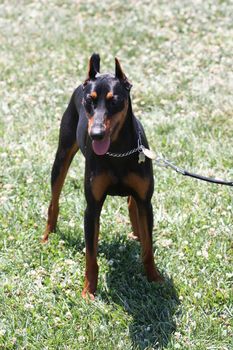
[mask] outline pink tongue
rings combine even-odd
[[[109,136],[107,136],[102,140],[93,140],[92,143],[92,147],[94,152],[98,155],[104,155],[108,151],[110,144],[110,140]]]

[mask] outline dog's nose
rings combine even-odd
[[[94,140],[102,140],[104,138],[105,134],[105,127],[101,124],[94,124],[91,129],[90,133],[90,137]]]

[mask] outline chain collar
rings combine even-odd
[[[139,152],[137,153],[141,153],[143,150],[144,146],[142,144],[141,137],[141,133],[139,129],[138,132],[138,147],[130,150],[126,152],[122,153],[116,153],[108,152],[105,154],[111,157],[114,157],[119,158],[126,157],[133,154]]]

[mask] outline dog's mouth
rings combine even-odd
[[[95,154],[99,155],[103,155],[107,153],[110,146],[110,137],[109,135],[105,135],[103,139],[99,140],[93,140],[92,143],[92,147]]]
[[[92,147],[94,152],[98,155],[103,155],[107,153],[109,149],[111,143],[114,139],[114,137],[118,130],[119,124],[120,123],[116,123],[113,127],[108,129],[108,132],[107,132],[102,140],[93,140],[92,143]]]
[[[116,123],[114,126],[110,127],[106,130],[105,137],[104,135],[103,139],[96,139],[92,141],[92,148],[95,154],[100,155],[105,155],[108,151],[110,147],[111,142],[113,142],[115,137],[115,134],[117,134],[119,126],[119,123]]]

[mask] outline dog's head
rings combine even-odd
[[[125,121],[127,115],[129,100],[129,93],[132,85],[129,82],[123,71],[117,58],[115,58],[115,75],[109,74],[100,74],[100,58],[98,54],[93,54],[91,57],[89,62],[88,75],[83,85],[84,93],[83,103],[88,121],[88,133],[92,140],[93,151],[98,155],[104,155],[108,150],[111,143],[117,140],[120,131]]]

